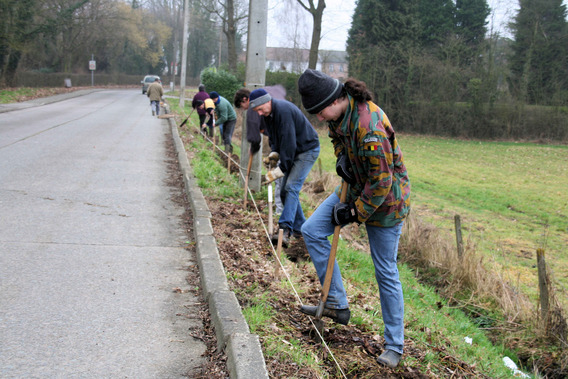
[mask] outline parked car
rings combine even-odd
[[[158,80],[161,80],[159,76],[153,75],[148,75],[144,77],[145,78],[141,81],[142,87],[142,94],[144,94],[147,92],[149,85],[153,83],[157,77]]]

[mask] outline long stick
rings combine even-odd
[[[334,267],[339,238],[341,227],[340,225],[335,226],[330,253],[327,265],[326,275],[324,281],[322,296],[322,302],[325,303],[328,295]],[[342,185],[340,197],[340,202],[344,203],[346,201],[347,193],[348,183],[344,181]]]
[[[323,322],[321,319],[323,312],[325,302],[327,299],[332,278],[338,244],[341,225],[335,226],[332,242],[330,253],[327,264],[327,268],[322,291],[322,295],[316,312],[314,323],[321,335],[323,332]],[[348,183],[343,180],[340,196],[340,202],[345,203],[347,195]]]
[[[244,191],[244,207],[246,210],[247,205],[248,195],[248,190],[249,178],[252,164],[253,154],[251,149],[250,151],[249,158],[247,167],[247,171],[245,180]]]

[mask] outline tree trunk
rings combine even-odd
[[[313,21],[313,26],[312,37],[309,56],[309,61],[308,68],[315,69],[317,65],[318,57],[319,45],[321,37],[322,23],[323,12],[326,6],[325,0],[318,0],[318,4],[315,8],[313,0],[308,0],[309,4],[309,7],[304,4],[302,0],[297,0],[301,7],[302,7],[312,15]]]
[[[308,67],[311,69],[316,69],[318,59],[319,45],[321,37],[322,25],[323,12],[326,5],[324,0],[319,0],[317,8],[311,8],[310,12],[313,18],[313,28],[312,37],[309,56],[309,63]]]
[[[225,33],[227,38],[228,54],[228,59],[229,71],[236,74],[237,68],[237,64],[236,41],[236,23],[234,15],[234,0],[227,0],[227,29]]]

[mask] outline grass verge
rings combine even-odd
[[[461,371],[464,378],[469,369],[473,376],[499,378],[511,375],[500,360],[506,355],[516,360],[515,353],[498,343],[494,344],[472,319],[464,313],[462,307],[441,296],[437,288],[421,282],[421,271],[404,264],[399,267],[404,285],[406,308],[406,331],[410,352],[404,364],[417,369],[429,377],[451,377],[448,373]],[[249,285],[244,288],[237,287],[236,292],[251,329],[261,337],[266,359],[291,361],[299,367],[305,367],[315,377],[329,377],[328,363],[304,339],[294,337],[292,326],[280,318],[273,304],[278,301],[266,293],[262,286]],[[378,340],[383,327],[375,280],[370,258],[364,250],[353,248],[353,244],[341,241],[338,255],[352,306],[354,327]],[[228,174],[222,164],[201,139],[194,137],[186,148],[196,156],[191,162],[200,185],[207,189],[207,196],[233,203],[240,201],[241,193],[237,177]],[[315,276],[310,262],[293,263],[284,259],[291,281],[299,294],[303,296],[313,290],[305,276]],[[343,356],[346,372],[354,372],[360,369],[355,360]],[[246,274],[228,270],[228,278],[235,286]],[[291,292],[289,282],[283,280],[277,284],[281,290]],[[246,260],[261,261],[267,257],[252,254]],[[471,344],[464,341],[467,336],[473,340]],[[312,208],[312,204],[304,204],[304,208]],[[359,235],[359,231],[352,231],[351,235]],[[358,377],[373,377],[371,373]],[[265,194],[260,192],[258,200]]]

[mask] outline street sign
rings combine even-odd
[[[90,60],[89,63],[89,70],[93,71],[96,70],[96,61],[94,60]]]

